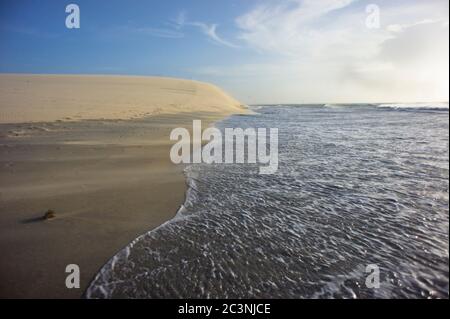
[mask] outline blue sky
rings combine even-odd
[[[180,77],[212,82],[222,87],[246,103],[356,102],[448,100],[448,0],[359,1],[355,0],[234,0],[230,1],[190,0],[161,1],[139,0],[85,0],[67,1],[13,0],[0,2],[0,73],[58,73],[154,75]],[[71,3],[78,4],[81,14],[81,29],[67,29],[65,7]],[[366,11],[369,4],[376,4],[379,11],[379,25],[375,28],[367,28],[367,18],[372,12]]]

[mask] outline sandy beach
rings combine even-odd
[[[418,1],[289,0],[271,1],[94,1],[14,0],[0,3],[0,299],[73,299],[81,301],[104,299],[146,299],[152,304],[151,313],[212,318],[224,316],[279,317],[302,309],[302,299],[449,299],[449,0]]]
[[[241,104],[215,86],[198,82],[166,78],[94,76],[0,75],[0,247],[2,254],[0,265],[0,296],[8,298],[79,298],[100,267],[119,250],[139,235],[171,219],[183,201],[186,188],[182,168],[171,163],[169,153],[172,142],[168,138],[173,127],[191,127],[193,119],[202,119],[205,126],[231,114],[246,112]],[[67,289],[65,285],[65,267],[69,264],[78,264],[81,271],[81,289]],[[55,212],[56,218],[44,221],[42,217],[49,208]]]

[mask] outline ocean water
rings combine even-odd
[[[287,105],[254,107],[254,115],[231,117],[217,124],[218,128],[233,127],[279,127],[279,169],[274,175],[258,175],[257,167],[246,164],[215,165],[199,164],[187,166],[185,171],[189,186],[186,201],[174,219],[138,238],[109,261],[98,274],[86,292],[87,298],[449,298],[449,116],[448,105]],[[380,288],[365,285],[370,272],[369,264],[379,268]]]

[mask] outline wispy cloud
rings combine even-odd
[[[355,0],[325,0],[321,1],[311,0],[289,0],[259,6],[236,19],[236,23],[240,30],[239,37],[251,47],[262,52],[271,52],[297,56],[319,52],[323,49],[326,44],[331,45],[354,39],[356,34],[355,30],[361,29],[362,25],[354,25],[354,19],[345,20],[334,17],[328,17],[333,12],[351,5]]]
[[[204,34],[213,42],[217,44],[233,48],[238,48],[238,45],[226,40],[219,36],[217,32],[218,24],[208,24],[203,22],[193,21],[189,21],[185,12],[180,12],[177,17],[174,21],[175,27],[179,30],[187,26],[187,27],[191,26],[197,28]]]
[[[183,33],[178,30],[167,28],[144,27],[128,26],[121,26],[113,28],[114,34],[132,34],[153,37],[166,38],[175,39],[184,37],[184,33]]]
[[[217,24],[213,24],[209,25],[204,23],[198,22],[193,22],[188,24],[195,27],[197,27],[214,42],[222,45],[234,48],[237,48],[238,46],[232,43],[221,38],[217,33],[217,29],[218,25]]]
[[[433,23],[440,22],[432,19],[424,19],[426,20],[418,21],[413,23],[399,24],[392,24],[387,26],[386,29],[387,31],[395,33],[399,33],[404,31],[409,28],[419,25]]]

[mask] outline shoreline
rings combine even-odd
[[[111,120],[102,125],[115,130],[114,126],[120,123],[122,133],[139,123],[144,127],[149,125],[151,134],[148,145],[132,142],[135,136],[128,136],[126,142],[119,144],[93,144],[80,142],[66,144],[55,138],[55,132],[36,134],[21,138],[21,143],[15,144],[5,143],[0,145],[1,163],[0,175],[2,179],[0,213],[0,247],[4,254],[0,263],[1,285],[0,296],[10,298],[79,298],[84,296],[87,288],[101,269],[118,253],[139,237],[172,220],[185,202],[188,189],[186,177],[183,171],[185,166],[172,164],[168,156],[171,143],[168,137],[171,128],[177,126],[190,128],[192,119],[200,119],[208,125],[229,115],[196,114],[180,115],[121,121]],[[93,138],[91,131],[99,122],[82,121],[71,123],[60,123],[68,130],[63,134],[72,137],[88,131],[87,137]],[[81,288],[68,290],[65,286],[65,267],[69,264],[78,264],[81,274]],[[40,220],[46,209],[54,209],[56,217],[50,220]],[[95,180],[109,177],[114,177],[95,185]],[[66,160],[71,154],[77,154],[77,160]],[[30,186],[28,181],[39,181],[39,186]],[[131,169],[124,168],[129,165],[134,165]],[[74,175],[68,172],[75,169]],[[1,132],[5,125],[0,125]]]
[[[89,282],[81,297],[85,299],[90,299],[89,289],[90,289],[92,284],[100,278],[101,278],[103,274],[102,271],[104,270],[109,271],[110,269],[105,269],[105,267],[111,267],[111,263],[112,265],[122,258],[124,254],[126,255],[129,251],[140,239],[144,237],[148,234],[157,230],[172,222],[176,221],[180,216],[185,208],[185,204],[189,201],[189,193],[192,187],[191,183],[193,182],[185,172],[187,165],[193,165],[192,164],[178,164],[177,167],[184,167],[181,171],[184,178],[185,184],[184,199],[182,203],[181,203],[173,216],[159,225],[140,234],[134,239],[120,249],[103,264],[94,275]],[[236,112],[232,114],[226,114],[210,118],[206,123],[205,127],[215,127],[217,123],[225,120],[232,116],[237,114]],[[252,111],[248,110],[247,114],[251,114]],[[192,130],[189,128],[190,134],[192,134]]]
[[[171,223],[176,221],[180,216],[185,208],[185,205],[189,199],[189,193],[192,186],[190,184],[190,178],[185,172],[187,165],[193,165],[191,164],[177,164],[177,167],[184,167],[181,171],[182,175],[184,176],[185,184],[184,200],[179,206],[174,215],[169,219],[165,221],[159,225],[140,234],[134,239],[120,249],[103,264],[94,275],[89,282],[82,295],[81,298],[86,299],[91,299],[89,290],[94,282],[103,276],[103,270],[109,271],[113,264],[114,264],[124,256],[128,254],[133,247],[140,239],[153,232]],[[228,114],[210,120],[210,121],[205,123],[208,128],[214,126],[218,123],[236,114]],[[192,130],[189,128],[190,134],[192,134]],[[106,270],[105,267],[110,267]],[[109,297],[105,296],[106,300]]]
[[[182,171],[185,181],[185,186],[184,199],[178,208],[173,216],[159,225],[140,234],[134,239],[120,249],[103,264],[93,276],[87,285],[80,298],[87,299],[97,299],[95,298],[91,298],[91,294],[89,290],[94,282],[95,282],[104,275],[104,270],[108,271],[113,267],[112,265],[129,253],[129,252],[137,242],[148,234],[157,230],[177,220],[185,205],[188,199],[190,189],[188,176],[184,172],[184,168]],[[179,165],[185,165],[184,163]],[[107,299],[107,296],[104,297]],[[108,267],[108,269],[104,268]]]
[[[183,111],[157,114],[135,119],[82,119],[75,121],[44,121],[29,123],[0,123],[0,245],[3,255],[0,264],[0,296],[4,298],[79,298],[84,296],[86,289],[100,270],[112,257],[138,237],[172,219],[185,200],[186,182],[181,165],[175,165],[170,161],[169,154],[173,142],[169,139],[170,131],[176,127],[192,128],[192,119],[201,119],[207,126],[234,113],[247,112],[240,107],[214,104],[221,95],[208,98],[209,88],[198,87],[199,94],[193,97],[191,102],[182,105]],[[67,289],[65,285],[65,267],[69,264],[76,264],[80,267],[81,285],[80,289]],[[49,220],[43,220],[42,216],[48,210],[53,210],[56,217]],[[197,108],[193,101],[201,99],[203,104]],[[213,106],[209,112],[204,110],[210,102]],[[175,99],[179,99],[178,93],[170,93]],[[174,80],[173,86],[180,83]]]

